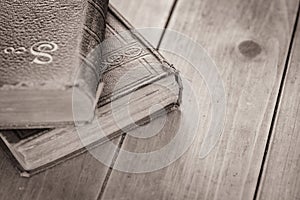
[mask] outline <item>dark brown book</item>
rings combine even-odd
[[[104,39],[106,14],[107,12],[108,0],[56,0],[52,1],[38,0],[24,0],[20,1],[0,0],[0,38],[1,42],[0,57],[0,129],[55,127],[73,123],[72,102],[73,91],[82,97],[76,103],[82,105],[82,119],[78,121],[91,121],[94,116],[94,109],[100,93],[102,84],[99,84],[101,79],[101,72],[105,66],[95,65],[87,60],[86,56]]]
[[[80,128],[80,130],[84,130],[84,134],[78,134],[75,127],[71,126],[62,128],[38,130],[18,130],[4,131],[0,132],[0,137],[4,147],[15,162],[21,172],[21,176],[29,176],[53,166],[85,151],[86,146],[93,147],[120,135],[121,134],[136,127],[136,124],[143,124],[149,122],[150,118],[154,118],[172,110],[177,108],[181,100],[181,81],[177,71],[169,64],[165,60],[143,37],[138,34],[129,33],[124,35],[119,34],[134,28],[115,10],[111,7],[108,13],[106,35],[107,38],[114,38],[113,43],[109,43],[109,49],[104,55],[104,62],[110,63],[103,75],[105,85],[98,104],[96,111],[97,120]],[[129,75],[130,79],[126,79],[118,85],[117,83],[125,74]],[[99,127],[97,123],[99,123],[104,133],[99,136]],[[130,119],[125,112],[130,111]],[[152,107],[158,103],[161,107]]]

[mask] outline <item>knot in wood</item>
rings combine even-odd
[[[245,56],[246,57],[250,58],[254,58],[259,55],[262,51],[262,50],[261,46],[257,43],[251,40],[247,40],[242,42],[241,42],[238,47],[239,50],[241,54]]]

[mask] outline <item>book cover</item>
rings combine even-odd
[[[1,42],[0,57],[0,129],[41,128],[51,128],[73,123],[72,102],[72,94],[74,90],[81,95],[78,105],[84,105],[82,111],[87,114],[82,116],[82,121],[91,121],[94,116],[94,106],[98,99],[100,87],[98,87],[101,80],[101,72],[105,66],[92,66],[86,59],[86,55],[104,39],[106,14],[109,0],[58,0],[50,1],[38,0],[34,1],[30,0],[17,1],[1,0],[0,5],[0,38]]]

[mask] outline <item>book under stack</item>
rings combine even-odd
[[[50,1],[16,1],[4,0],[0,2],[1,12],[0,18],[2,23],[0,30],[1,43],[0,88],[0,130],[1,146],[6,152],[22,175],[28,177],[64,161],[85,151],[87,146],[91,147],[102,144],[123,133],[136,127],[136,124],[147,123],[151,117],[155,117],[177,108],[180,104],[182,87],[180,78],[177,71],[139,34],[132,32],[133,28],[115,9],[108,5],[108,0]],[[79,137],[78,127],[86,133]],[[99,139],[99,124],[103,134]]]

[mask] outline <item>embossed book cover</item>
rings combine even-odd
[[[177,108],[181,100],[181,81],[177,71],[142,37],[137,33],[127,31],[133,29],[123,17],[114,9],[110,7],[107,17],[106,26],[106,39],[111,42],[104,43],[107,45],[104,49],[102,62],[106,64],[107,68],[103,75],[103,80],[105,85],[97,106],[95,119],[92,123],[77,127],[71,126],[52,129],[20,130],[0,131],[0,137],[4,147],[15,162],[21,172],[21,176],[28,176],[53,166],[85,151],[87,147],[93,147],[120,135],[125,132],[134,128],[139,124],[147,123],[151,119]]]
[[[87,54],[104,39],[106,14],[107,12],[108,0],[55,0],[51,1],[39,0],[0,0],[0,38],[1,42],[0,57],[0,129],[27,128],[36,128],[55,127],[73,123],[72,104],[72,92],[77,92],[81,97],[76,104],[82,106],[82,119],[77,118],[83,122],[90,121],[94,116],[94,106],[98,99],[102,84],[99,84],[101,77],[101,71],[104,66],[95,66],[86,61]]]

